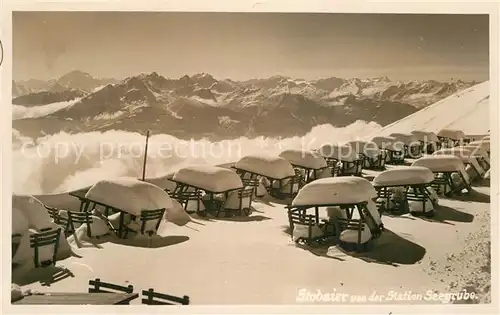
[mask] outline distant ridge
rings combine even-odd
[[[474,135],[479,135],[486,134],[490,128],[490,110],[489,106],[490,86],[490,82],[486,81],[475,85],[471,87],[447,97],[410,115],[392,123],[382,128],[369,136],[370,139],[376,136],[386,136],[392,133],[408,133],[414,130],[430,131],[436,133],[445,128],[462,130],[465,134]]]

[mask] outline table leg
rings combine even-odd
[[[118,233],[118,237],[121,238],[123,237],[123,233],[124,217],[124,212],[120,212],[120,219]]]
[[[90,205],[90,201],[86,201],[85,204],[84,211],[87,212],[88,212],[88,209]]]

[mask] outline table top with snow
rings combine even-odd
[[[369,181],[360,177],[349,176],[347,177],[334,177],[319,179],[305,185],[299,192],[292,202],[292,206],[334,205],[347,204],[355,204],[367,201],[377,196],[377,192]]]
[[[419,141],[426,142],[439,142],[439,138],[437,136],[434,132],[418,130],[415,130],[411,132]]]
[[[385,136],[378,136],[371,139],[371,142],[377,145],[379,149],[392,150],[394,150],[394,143],[398,142],[397,141],[397,139],[393,137]]]
[[[376,157],[380,153],[380,149],[379,149],[377,144],[373,142],[361,141],[350,141],[344,145],[350,147],[356,152],[371,157]]]
[[[359,158],[356,151],[352,148],[348,146],[344,145],[330,144],[324,144],[316,151],[325,158],[329,158],[336,159],[340,161],[351,162],[358,160]]]
[[[459,147],[455,147],[451,148],[444,148],[436,151],[431,155],[433,156],[446,155],[453,155],[459,158],[462,162],[467,163],[472,159],[473,159],[472,155],[472,151],[470,149]]]
[[[309,150],[292,149],[288,149],[281,152],[279,156],[287,160],[293,165],[316,170],[321,169],[327,167],[326,160],[320,155],[316,152]]]
[[[373,186],[377,187],[384,186],[390,187],[391,186],[399,186],[412,185],[427,184],[431,183],[434,179],[434,175],[431,170],[425,167],[417,166],[398,166],[382,172],[376,176],[372,182]]]
[[[400,141],[406,145],[417,145],[419,144],[419,140],[418,139],[415,135],[411,134],[403,133],[393,133],[389,135],[397,139],[397,141]]]
[[[161,188],[152,184],[129,177],[123,177],[114,179],[102,180],[93,185],[85,195],[87,199],[101,203],[130,214],[138,216],[142,210],[169,209],[172,207],[172,201],[167,193]]]
[[[429,156],[425,156],[413,162],[411,166],[420,166],[429,168],[433,172],[454,172],[461,171],[465,172],[464,165],[461,159],[453,155],[431,155]]]
[[[175,182],[184,184],[213,193],[220,193],[238,189],[244,187],[241,179],[235,171],[226,168],[210,165],[206,165],[192,165],[179,169],[174,175],[172,179]]]
[[[254,154],[252,155],[248,155],[240,159],[234,166],[237,169],[249,172],[255,174],[264,176],[273,179],[282,179],[289,178],[295,176],[295,172],[293,167],[290,162],[282,157],[264,154]]]

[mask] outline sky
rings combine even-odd
[[[121,79],[141,73],[154,71],[166,77],[173,78],[205,72],[219,79],[241,80],[282,75],[310,80],[326,77],[361,78],[386,76],[395,80],[445,80],[456,79],[481,81],[489,79],[489,15],[352,14],[338,13],[200,13],[150,12],[13,12],[13,80],[57,78],[72,70],[82,70],[97,77]]]

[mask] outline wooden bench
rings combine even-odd
[[[132,285],[122,286],[115,284],[103,282],[98,277],[94,280],[89,280],[89,286],[88,293],[121,293],[132,294],[134,289]],[[136,294],[135,297],[125,300],[119,303],[114,304],[129,304],[131,300],[132,300],[138,297],[138,294]]]
[[[183,297],[179,297],[165,294],[156,292],[152,289],[142,291],[143,298],[142,300],[142,304],[151,305],[190,305],[190,298],[185,295]]]

